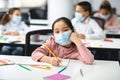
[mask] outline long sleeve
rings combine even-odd
[[[89,39],[104,39],[105,37],[105,35],[103,31],[97,23],[93,20],[91,20],[89,24],[90,24],[90,28],[92,28],[91,31],[92,29],[92,34],[86,34],[86,37]]]
[[[52,49],[51,46],[51,44],[54,44],[53,40],[51,39],[53,38],[49,38],[46,42],[47,43],[45,43],[40,47],[39,47],[33,51],[31,57],[32,55],[32,59],[36,61],[40,60],[41,57],[45,55],[48,55],[48,50],[43,46],[46,45],[51,49]]]
[[[2,25],[0,25],[0,36],[2,36],[2,33],[5,29],[6,28]]]
[[[24,22],[23,23],[22,21],[20,27],[22,28],[18,31],[20,35],[24,35],[31,30],[30,29]]]
[[[94,57],[92,53],[82,44],[82,45],[77,47],[77,48],[79,52],[80,56],[78,56],[78,59],[82,61],[83,63],[88,64],[92,64],[94,61]]]
[[[47,55],[48,52],[47,51],[44,47],[45,46],[40,46],[42,47],[39,47],[33,51],[31,57],[32,55],[32,59],[36,61],[40,60],[41,57],[45,55]]]
[[[15,24],[11,21],[9,22],[4,25],[0,25],[0,33],[2,36],[2,32],[6,30],[6,31],[17,32],[21,35],[26,35],[27,32],[31,30],[30,29],[24,22],[20,22],[22,23],[18,25]]]

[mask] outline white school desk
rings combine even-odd
[[[105,30],[103,31],[107,34],[113,34],[120,35],[120,30],[116,29],[117,30]]]
[[[108,52],[112,53],[110,57],[110,60],[118,60],[118,54],[120,50],[120,39],[114,38],[107,38],[104,40],[82,40],[82,41],[85,45],[86,46],[92,51],[97,51],[97,53],[102,52],[102,51],[105,52],[110,53]]]
[[[95,60],[93,64],[94,65],[87,65],[82,63],[78,60],[70,60],[70,61],[69,65],[67,69],[60,74],[63,74],[68,75],[72,78],[66,80],[120,80],[120,70],[119,63],[116,61],[109,61]],[[0,66],[0,80],[43,80],[43,77],[53,74],[57,73],[60,70],[67,64],[68,60],[69,59],[64,59],[62,63],[62,66],[60,67],[52,66],[49,64],[47,64],[51,66],[51,70],[47,70],[35,68],[33,68],[28,65],[27,67],[31,69],[31,71],[26,70],[22,68],[17,65],[12,65]],[[16,63],[27,64],[46,64],[41,62],[36,62],[31,59],[31,57],[19,56],[8,56],[0,55],[0,59],[8,59]],[[83,72],[83,76],[81,76],[80,70],[81,68]]]
[[[90,48],[108,48],[108,49],[120,49],[120,39],[116,39],[116,38],[107,38],[105,40],[90,40],[90,39],[82,40],[83,43],[88,47],[90,47]],[[34,42],[34,41],[31,41],[31,44],[33,44],[33,45],[42,45],[44,43],[44,41],[41,42]],[[46,40],[47,38],[51,36],[45,36],[45,35],[41,35],[41,37],[40,38],[44,38],[40,40]],[[17,42],[15,44],[25,44],[25,41],[23,40],[21,42]],[[2,41],[2,42],[0,41],[0,43],[11,43],[9,42],[10,40],[7,40],[7,41]],[[17,41],[17,39],[14,40],[13,41]],[[19,39],[18,39],[19,40]],[[12,40],[11,40],[12,41]]]
[[[120,39],[112,38],[107,38],[103,40],[89,40],[91,39],[82,40],[82,42],[88,47],[92,47],[90,48],[94,47],[93,48],[95,47],[98,48],[102,48],[115,49],[120,49]]]
[[[93,40],[85,39],[87,40],[82,40],[83,44],[84,42],[86,46],[92,51],[93,50],[98,51],[96,50],[101,50],[113,52],[113,53],[115,56],[116,57],[112,60],[117,60],[118,52],[119,50],[120,52],[120,39],[114,38],[106,38],[109,40],[107,41],[101,40]],[[11,38],[7,40],[3,41],[5,40],[1,41],[0,40],[0,45],[5,45],[16,46],[20,46],[25,47],[25,41],[24,37],[19,38],[15,37]],[[43,44],[43,42],[31,42],[32,46],[39,46]],[[17,42],[13,44],[12,44],[8,41],[12,41],[13,40],[14,41],[18,39],[19,40],[24,39],[20,42]],[[41,37],[46,39],[46,37],[41,35]],[[110,40],[112,40],[112,42],[109,41]]]
[[[106,30],[104,31],[105,33],[107,38],[120,38],[120,30]]]

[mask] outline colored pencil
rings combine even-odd
[[[20,67],[26,69],[26,70],[30,71],[32,70],[20,64],[19,65]]]

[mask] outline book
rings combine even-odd
[[[7,59],[0,59],[0,66],[6,65],[10,65],[15,64],[13,62]]]

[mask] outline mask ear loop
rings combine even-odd
[[[70,38],[70,37],[73,32],[75,32],[75,30],[71,30],[72,32],[70,33],[69,40]],[[72,46],[75,45],[70,39]]]
[[[73,32],[71,32],[69,36],[69,40],[72,41],[70,39],[71,35]]]
[[[71,31],[73,32],[70,33],[69,37],[70,39],[71,34],[76,31],[72,30]]]

